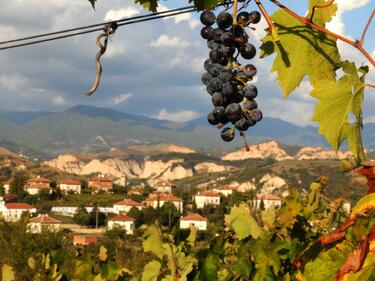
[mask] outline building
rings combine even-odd
[[[2,183],[4,188],[5,194],[9,194],[10,192],[10,187],[12,183],[12,180],[8,180]]]
[[[28,228],[31,233],[41,233],[45,231],[56,232],[60,230],[62,222],[45,214],[41,214],[36,217],[29,220],[31,221],[28,224]]]
[[[156,185],[155,186],[156,192],[161,193],[172,193],[173,189],[176,188],[176,184],[171,182],[160,182]]]
[[[39,194],[40,191],[43,190],[48,190],[48,192],[51,192],[50,186],[50,182],[48,179],[38,176],[38,177],[27,180],[25,189],[30,195],[34,195]]]
[[[134,224],[135,219],[129,216],[123,214],[119,214],[108,220],[108,229],[110,230],[114,228],[119,228],[125,230],[127,234],[133,234],[133,231],[135,227]]]
[[[31,206],[31,205],[24,203],[5,203],[5,202],[1,196],[0,199],[0,213],[5,221],[12,222],[14,222],[19,221],[24,213],[30,213],[28,214],[36,213],[36,209]]]
[[[198,208],[202,208],[206,205],[220,205],[220,194],[214,191],[203,191],[205,192],[200,192],[194,196],[194,200],[197,207]]]
[[[233,193],[236,189],[233,187],[226,185],[224,186],[223,186],[213,189],[213,191],[221,194],[226,197],[233,194]]]
[[[182,212],[183,208],[183,200],[171,194],[163,193],[151,193],[145,203],[145,205],[149,207],[158,208],[156,207],[161,207],[166,203],[168,202],[174,204],[179,212]]]
[[[99,176],[99,177],[89,180],[88,185],[89,188],[100,191],[112,191],[113,187],[113,180],[109,178],[103,177],[105,176]]]
[[[142,189],[138,189],[134,188],[136,189],[131,189],[128,193],[128,195],[142,195],[144,194],[144,190]]]
[[[261,204],[262,201],[264,205],[265,210],[266,209],[272,206],[278,207],[281,206],[282,202],[282,200],[280,197],[270,194],[257,194],[255,200],[254,198],[254,203],[255,207],[260,208]]]
[[[60,183],[59,184],[58,186],[61,192],[65,194],[70,192],[75,193],[81,194],[81,186],[80,182],[73,180],[65,180]]]
[[[183,229],[188,229],[190,226],[191,225],[195,226],[197,230],[203,230],[201,231],[207,230],[207,219],[200,215],[195,213],[189,213],[189,214],[183,217],[181,217],[180,222],[180,228]]]
[[[125,200],[117,202],[113,204],[113,208],[114,212],[118,214],[123,213],[127,213],[134,207],[141,211],[143,206],[142,205],[142,204],[133,200],[129,199],[125,199]]]
[[[77,246],[85,246],[95,244],[97,243],[97,237],[92,235],[74,235],[73,238],[73,244]]]

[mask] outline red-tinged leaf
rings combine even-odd
[[[321,245],[325,245],[330,244],[334,242],[338,241],[344,238],[346,229],[353,225],[354,224],[354,220],[348,218],[339,228],[326,235],[321,237],[320,239]]]
[[[335,280],[339,281],[343,280],[344,275],[352,271],[352,272],[356,272],[360,270],[362,266],[369,249],[369,245],[367,237],[359,246],[358,249],[353,252],[349,254],[345,262],[339,270],[336,276]]]

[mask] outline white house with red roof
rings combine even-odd
[[[143,189],[133,188],[135,189],[131,189],[128,193],[128,195],[143,195],[145,193],[144,189]]]
[[[197,207],[198,208],[202,208],[206,205],[220,205],[220,194],[214,191],[202,191],[204,192],[199,192],[195,195],[194,196],[194,200]]]
[[[174,187],[175,188],[176,188],[176,184],[172,182],[159,182],[159,183],[155,185],[156,192],[161,193],[172,193]]]
[[[58,186],[61,191],[61,192],[65,194],[70,192],[80,194],[81,192],[81,183],[77,181],[73,180],[64,180],[58,184]]]
[[[3,199],[3,197],[0,197],[0,213],[5,221],[12,222],[14,222],[19,221],[23,213],[27,213],[31,214],[36,213],[36,208],[34,208],[30,205],[25,203],[6,203]]]
[[[182,212],[183,208],[183,202],[181,198],[179,198],[172,194],[164,193],[153,193],[149,195],[149,196],[144,202],[146,206],[155,208],[160,207],[161,207],[166,203],[168,202],[174,204],[179,212]]]
[[[99,177],[89,180],[88,185],[89,188],[99,191],[112,191],[113,187],[113,180],[109,178],[103,176],[99,176]]]
[[[124,200],[117,202],[113,204],[113,209],[114,213],[120,214],[121,213],[127,213],[134,207],[141,211],[143,206],[142,204],[133,200],[129,199],[124,199]]]
[[[233,193],[236,189],[233,187],[226,185],[222,186],[221,186],[217,188],[213,189],[213,191],[221,194],[226,197],[233,194]]]
[[[119,214],[115,216],[108,220],[108,224],[107,225],[109,230],[110,230],[114,228],[119,228],[125,230],[127,234],[133,234],[133,231],[135,227],[134,225],[135,219],[129,216],[123,214]]]
[[[282,202],[282,199],[279,197],[272,194],[257,194],[255,199],[254,200],[254,207],[260,208],[262,200],[264,204],[264,206],[265,210],[266,209],[272,206],[278,207],[281,206]]]
[[[180,222],[180,228],[183,229],[188,229],[191,225],[195,227],[196,227],[197,230],[203,230],[201,231],[207,230],[207,219],[204,217],[196,213],[189,213],[189,214],[183,217],[181,217]]]
[[[27,180],[26,184],[25,189],[30,195],[34,195],[39,194],[40,191],[43,190],[47,190],[51,193],[50,182],[48,179],[38,176],[37,177]]]
[[[39,214],[37,217],[31,218],[27,226],[29,231],[32,233],[41,233],[45,231],[56,232],[60,230],[62,222],[46,214]]]

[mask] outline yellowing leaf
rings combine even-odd
[[[142,275],[142,281],[157,281],[160,273],[161,265],[158,261],[152,261],[145,265]]]
[[[15,280],[15,275],[13,269],[13,268],[8,265],[6,265],[6,264],[2,266],[2,281],[15,281],[16,279]]]
[[[108,256],[106,247],[105,247],[102,245],[101,244],[99,252],[98,257],[100,261],[106,261]]]
[[[324,135],[336,151],[346,138],[349,142],[349,146],[354,155],[365,161],[365,157],[361,140],[360,135],[362,123],[362,107],[364,88],[364,74],[360,78],[354,64],[349,62],[344,62],[342,68],[345,74],[340,80],[336,81],[322,79],[319,83],[315,84],[311,95],[319,100],[316,106],[313,121],[319,122],[319,133]],[[354,123],[349,123],[349,115],[355,118]]]
[[[240,204],[240,207],[233,207],[230,214],[225,216],[225,223],[229,226],[235,231],[237,238],[241,240],[246,238],[250,235],[255,239],[260,237],[263,235],[263,231],[254,218],[251,216],[250,211],[246,204]]]
[[[163,243],[160,231],[158,229],[155,225],[151,225],[145,232],[144,237],[145,239],[143,243],[143,247],[145,252],[149,251],[156,255],[157,257],[162,258],[163,256]]]
[[[336,15],[337,7],[338,6],[334,3],[333,3],[327,7],[315,9],[313,20],[314,23],[320,26],[325,26],[325,23],[329,22],[333,19],[331,18]],[[309,12],[310,10],[308,17],[311,15],[313,6],[318,5],[326,4],[330,2],[330,0],[310,0],[309,3]]]
[[[360,199],[354,207],[353,207],[351,215],[353,217],[364,212],[366,210],[375,208],[375,193],[370,193]]]
[[[262,39],[261,53],[261,57],[265,57],[276,52],[277,54],[273,63],[272,72],[276,72],[279,83],[286,97],[299,86],[304,77],[307,75],[312,85],[318,84],[320,80],[328,80],[335,81],[335,70],[338,68],[340,61],[335,39],[313,29],[308,27],[284,11],[279,9],[271,17],[278,29],[278,36],[279,40],[275,43],[270,33]]]

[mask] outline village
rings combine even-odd
[[[0,217],[7,222],[18,222],[23,216],[28,216],[28,231],[35,233],[41,233],[47,231],[58,231],[68,227],[74,234],[72,242],[76,245],[85,245],[97,243],[97,237],[107,230],[120,229],[131,236],[136,228],[135,223],[136,219],[129,215],[132,209],[142,210],[146,208],[161,208],[167,204],[173,205],[180,215],[178,225],[180,229],[188,229],[191,225],[200,231],[207,231],[209,225],[219,223],[215,221],[210,221],[198,211],[208,207],[214,208],[223,204],[223,199],[232,196],[234,192],[239,192],[236,187],[228,185],[199,191],[192,195],[190,202],[185,205],[182,199],[174,194],[177,187],[175,183],[165,181],[157,183],[149,194],[145,195],[145,190],[140,188],[130,189],[121,201],[115,202],[111,207],[97,206],[96,211],[105,214],[108,218],[104,226],[97,228],[89,228],[64,223],[54,216],[72,217],[78,212],[79,206],[52,206],[48,214],[39,211],[32,205],[22,202],[7,202],[6,198],[10,193],[11,180],[2,183],[5,192],[4,197],[0,197]],[[36,196],[43,192],[48,194],[54,192],[49,179],[38,176],[27,180],[23,190],[30,195]],[[101,175],[88,181],[88,188],[92,190],[92,194],[109,194],[113,193],[114,181],[108,177]],[[259,193],[252,198],[252,205],[256,208],[266,209],[273,206],[277,207],[281,206],[282,198],[272,194]],[[57,187],[62,194],[80,194],[83,198],[81,183],[71,179],[58,182]],[[145,196],[145,200],[139,202],[130,198],[132,196],[138,197]],[[83,206],[88,213],[93,212],[94,206]]]

